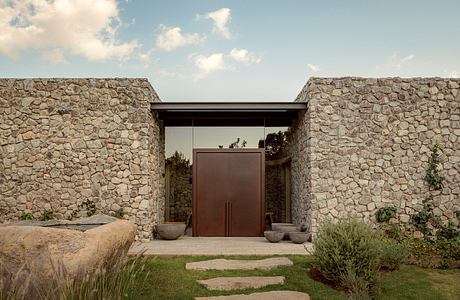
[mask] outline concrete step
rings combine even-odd
[[[224,296],[202,297],[196,297],[195,300],[281,300],[279,299],[286,300],[310,300],[310,296],[305,293],[293,291],[272,291],[268,292],[255,293],[246,295],[241,294],[237,295]]]
[[[246,277],[218,277],[205,280],[197,280],[198,283],[204,286],[209,290],[219,290],[224,291],[241,289],[250,288],[260,288],[271,285],[280,284],[284,284],[285,278],[284,276],[248,276]]]
[[[238,260],[216,259],[204,261],[196,262],[191,262],[186,264],[186,269],[189,270],[239,270],[262,269],[266,270],[280,266],[292,266],[293,262],[289,258],[285,257],[276,257],[274,258],[270,258],[259,260]]]

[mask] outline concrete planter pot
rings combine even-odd
[[[310,238],[311,234],[310,233],[302,232],[289,232],[289,237],[291,241],[295,243],[300,244],[307,242]]]
[[[289,232],[297,231],[296,225],[288,223],[273,223],[272,226],[272,230],[275,231],[280,231],[284,233],[284,239],[288,239],[289,237]]]
[[[179,237],[183,235],[186,228],[186,224],[184,223],[167,223],[163,224],[156,225],[156,229],[158,234],[162,239],[167,240],[175,240],[179,238]]]
[[[284,235],[284,232],[278,231],[264,231],[264,235],[265,237],[269,242],[276,243],[283,239]]]

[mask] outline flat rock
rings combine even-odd
[[[269,285],[280,284],[284,284],[285,276],[250,276],[248,277],[220,277],[204,280],[198,280],[197,282],[204,286],[209,290],[219,290],[224,291],[240,289],[251,288],[261,288]]]
[[[0,227],[13,226],[34,226],[51,228],[66,229],[84,231],[95,228],[99,226],[111,223],[118,220],[117,218],[110,216],[101,214],[97,214],[89,217],[85,217],[76,219],[71,221],[67,220],[61,220],[55,219],[46,221],[32,220],[28,220],[20,221],[8,224],[4,224],[0,225]]]
[[[270,258],[259,260],[236,260],[218,259],[196,262],[191,262],[186,264],[186,269],[189,270],[238,270],[261,269],[269,269],[280,266],[292,266],[293,262],[289,258],[285,257],[278,257],[274,258]]]
[[[223,296],[205,297],[196,297],[195,300],[281,300],[279,299],[288,300],[310,300],[310,296],[305,293],[293,291],[272,291],[268,292],[255,293],[246,295],[242,294],[238,295]]]
[[[0,261],[5,274],[13,274],[19,278],[29,278],[39,285],[52,281],[62,277],[62,284],[83,275],[87,272],[91,272],[115,257],[122,257],[127,252],[135,237],[137,226],[133,223],[123,220],[118,220],[83,232],[75,230],[53,228],[37,226],[6,226],[0,227]]]

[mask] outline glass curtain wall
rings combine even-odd
[[[166,202],[165,221],[188,222],[192,211],[192,171],[193,159],[192,154],[194,148],[226,149],[231,148],[265,148],[266,170],[265,178],[266,198],[266,215],[267,225],[271,222],[290,222],[290,172],[289,127],[268,127],[262,126],[240,127],[228,127],[222,126],[212,127],[189,126],[185,127],[165,127],[165,136],[166,170],[165,174],[166,186]]]

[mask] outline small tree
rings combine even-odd
[[[179,169],[185,168],[186,169],[190,167],[190,162],[185,156],[182,152],[175,151],[175,153],[170,157],[166,159],[166,165],[168,165],[174,168]]]

